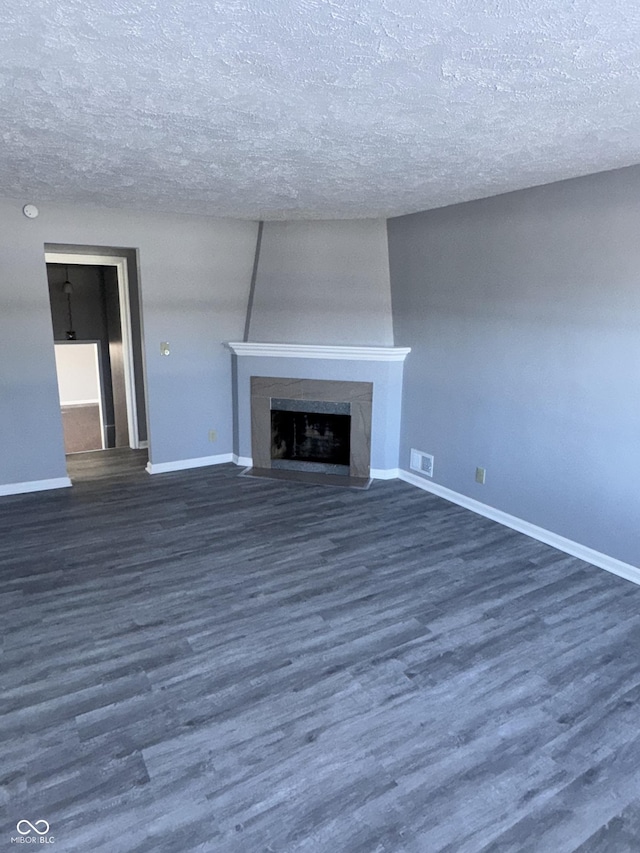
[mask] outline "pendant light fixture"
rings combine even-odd
[[[68,341],[76,341],[76,333],[73,327],[72,308],[71,297],[74,291],[72,283],[69,281],[68,272],[68,267],[65,268],[66,277],[62,287],[63,292],[67,297],[68,325],[68,329],[65,334]]]

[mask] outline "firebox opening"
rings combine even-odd
[[[280,410],[271,409],[271,456],[274,467],[279,467],[278,462],[284,463],[283,467],[291,467],[285,463],[308,464],[331,466],[336,473],[343,467],[344,473],[348,473],[350,461],[350,440],[351,418],[350,414],[339,414],[324,412]]]

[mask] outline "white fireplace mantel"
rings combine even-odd
[[[410,352],[411,348],[370,346],[327,345],[293,344],[253,342],[229,342],[225,344],[236,356],[325,359],[335,359],[353,361],[402,362]]]

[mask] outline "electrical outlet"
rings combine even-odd
[[[217,430],[211,429],[208,434],[209,440],[211,442],[216,442],[217,440]]]
[[[411,448],[410,463],[410,468],[423,474],[433,478],[434,456]]]
[[[160,351],[161,355],[165,356],[169,356],[170,354],[170,346],[169,342],[163,341],[160,344]]]
[[[481,467],[476,467],[475,482],[481,484],[485,484],[486,473],[486,469]]]

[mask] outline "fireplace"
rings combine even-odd
[[[234,458],[246,471],[261,472],[255,475],[296,480],[314,477],[316,481],[352,486],[356,477],[368,485],[370,478],[391,479],[397,476],[403,367],[409,348],[390,347],[243,342],[230,342],[234,383]],[[327,464],[327,460],[317,461],[318,442],[311,457],[286,459],[290,451],[272,450],[272,419],[285,399],[290,410],[318,414],[320,404],[325,414],[350,415],[348,476],[329,473],[309,473],[312,465]],[[330,430],[335,434],[337,422],[328,420],[322,428],[307,421],[302,427],[319,438]],[[332,465],[346,464],[346,452],[342,459],[328,461]],[[300,463],[304,470],[290,468],[289,462]]]
[[[328,476],[341,479],[345,485],[362,485],[369,481],[371,444],[371,425],[373,386],[371,382],[359,382],[251,376],[251,422],[253,470],[266,476],[269,472],[281,479],[288,472],[298,480],[300,475]]]

